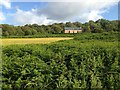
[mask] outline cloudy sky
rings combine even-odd
[[[117,20],[118,18],[118,4],[119,0],[65,0],[44,0],[44,3],[43,0],[35,0],[34,2],[30,0],[26,0],[26,3],[25,0],[11,0],[13,1],[5,0],[0,0],[0,23],[5,24],[17,25],[34,24],[34,23],[42,25],[43,24],[47,25],[48,24],[63,22],[67,22],[69,21],[73,22],[77,21],[82,22],[86,22],[90,20],[94,20],[95,21],[99,19],[104,18],[110,20]]]

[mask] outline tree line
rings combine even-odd
[[[70,27],[74,28],[78,27],[82,27],[82,31],[84,32],[99,33],[112,31],[114,32],[119,31],[118,28],[118,23],[119,21],[117,20],[111,21],[104,19],[100,19],[96,21],[89,20],[91,21],[85,23],[77,22],[73,22],[59,23],[55,23],[51,25],[45,25],[31,24],[27,24],[23,26],[15,26],[7,24],[1,24],[2,26],[2,36],[24,36],[33,35],[48,34],[55,34],[64,33],[64,28],[66,27]]]

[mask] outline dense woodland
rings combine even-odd
[[[103,19],[100,19],[96,21],[95,22],[91,20],[90,21],[85,23],[75,22],[58,23],[55,23],[51,25],[42,25],[34,24],[30,25],[32,24],[27,24],[23,26],[15,26],[6,24],[2,24],[2,36],[25,36],[34,35],[49,34],[55,34],[64,33],[64,28],[67,27],[82,27],[83,32],[101,33],[102,32],[116,31],[120,31],[118,29],[118,20],[111,21]]]

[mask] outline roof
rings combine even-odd
[[[63,29],[68,30],[81,30],[82,28],[81,27],[77,28],[66,27]]]

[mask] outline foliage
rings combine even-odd
[[[73,38],[76,40],[84,40],[82,41],[87,40],[97,40],[110,41],[118,41],[119,39],[118,40],[119,36],[120,33],[118,32],[111,32],[109,33],[106,32],[102,33],[83,33],[79,35],[77,35]]]
[[[2,36],[2,38],[45,38],[58,37],[73,37],[78,34],[40,34],[38,35],[34,35],[22,36]]]
[[[116,89],[114,90],[119,90],[120,88],[120,58],[119,54],[120,52],[118,49],[118,41],[116,41],[115,33],[107,34],[108,33],[104,34],[88,34],[82,34],[78,37],[75,37],[75,39],[66,41],[61,41],[53,43],[46,45],[19,45],[3,46],[3,53],[2,57],[3,61],[2,82],[3,82],[2,88],[7,90],[11,89],[16,90],[16,89],[20,90],[27,89],[43,89],[41,90],[48,89],[66,88],[68,89],[79,88],[90,89],[94,88],[98,89],[101,88],[107,90]]]
[[[6,36],[10,37],[15,36],[19,37],[23,36],[21,37],[28,36],[37,36],[42,37],[42,35],[47,34],[58,34],[62,33],[63,35],[64,31],[64,28],[67,27],[71,27],[75,28],[75,27],[79,28],[77,27],[82,27],[82,31],[85,32],[99,33],[106,32],[117,32],[119,31],[118,26],[118,24],[119,20],[113,21],[111,21],[103,19],[100,19],[96,21],[95,22],[91,20],[88,22],[81,24],[83,23],[77,22],[73,22],[59,23],[55,23],[51,25],[40,25],[34,24],[30,25],[32,24],[27,24],[23,26],[14,26],[6,24],[2,24],[2,36],[6,37]]]

